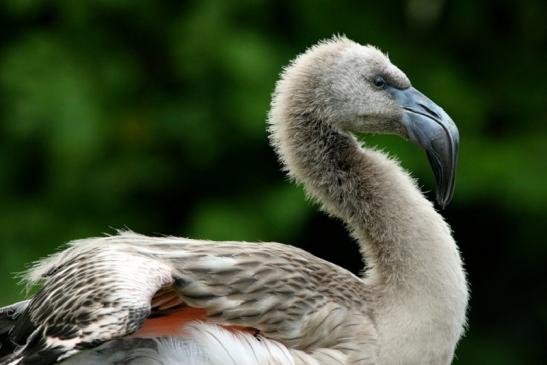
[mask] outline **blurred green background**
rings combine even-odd
[[[271,93],[281,67],[308,46],[335,33],[344,33],[354,40],[379,46],[413,81],[414,85],[441,105],[459,125],[462,143],[455,201],[443,212],[452,226],[465,260],[472,290],[468,332],[458,348],[456,364],[538,364],[545,361],[547,337],[547,117],[546,106],[547,86],[546,1],[409,0],[405,1],[140,1],[133,0],[59,1],[23,0],[4,2],[0,22],[0,248],[0,306],[24,298],[13,274],[70,239],[112,233],[114,228],[127,227],[145,234],[166,234],[225,240],[272,240],[296,244],[358,273],[362,266],[355,247],[341,224],[328,218],[305,200],[303,192],[286,181],[266,140],[265,121]],[[425,191],[433,190],[432,175],[422,150],[396,138],[367,138],[368,142],[391,151],[418,177]]]

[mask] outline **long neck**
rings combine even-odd
[[[446,283],[465,285],[460,259],[449,229],[441,216],[436,213],[431,203],[425,199],[413,181],[399,165],[380,152],[361,147],[354,137],[331,126],[325,121],[313,117],[312,113],[290,113],[276,108],[270,116],[272,141],[291,175],[305,186],[306,190],[321,203],[325,211],[343,220],[358,242],[365,261],[369,268],[367,278],[369,284],[394,289],[409,288],[413,293],[424,290],[443,291]]]

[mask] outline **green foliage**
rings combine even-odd
[[[331,260],[331,250],[345,250],[338,262],[356,272],[361,268],[350,260],[356,253],[347,238],[339,223],[325,220],[299,189],[284,179],[266,140],[265,123],[270,97],[278,73],[289,60],[308,46],[335,33],[344,33],[356,41],[378,45],[408,74],[415,86],[443,106],[460,127],[462,143],[455,200],[446,212],[466,260],[473,291],[469,333],[458,352],[458,363],[539,364],[547,325],[545,278],[547,198],[547,96],[545,3],[540,0],[510,2],[506,0],[476,1],[411,0],[394,2],[222,0],[148,2],[144,1],[22,1],[8,2],[0,19],[3,29],[0,35],[0,277],[0,306],[22,298],[12,274],[71,239],[113,232],[113,228],[128,227],[142,233],[182,235],[209,239],[274,240],[297,244]],[[433,189],[433,179],[425,158],[419,149],[393,137],[366,137],[367,143],[385,148],[418,178],[425,191]]]

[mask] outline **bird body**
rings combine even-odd
[[[274,243],[211,242],[168,237],[160,238],[145,237],[131,232],[123,232],[115,236],[78,241],[68,249],[42,262],[30,272],[30,280],[46,280],[41,293],[53,293],[51,298],[41,301],[32,309],[32,313],[44,328],[51,328],[60,321],[60,313],[65,314],[62,329],[45,339],[46,347],[59,347],[59,353],[69,353],[76,340],[85,348],[99,336],[103,339],[115,339],[142,328],[144,333],[137,332],[137,336],[166,336],[151,323],[160,315],[169,320],[172,312],[179,313],[194,308],[206,309],[206,322],[226,327],[237,326],[256,328],[261,336],[278,340],[288,349],[324,348],[343,356],[341,352],[329,348],[337,343],[347,351],[352,347],[367,347],[366,336],[361,335],[362,324],[371,321],[361,310],[364,288],[360,279],[349,272],[295,247]],[[187,323],[200,316],[194,311],[193,315],[182,321],[176,331],[183,333]],[[102,317],[104,321],[93,321],[86,326],[89,317]],[[100,304],[96,306],[87,304],[95,298],[100,298]],[[61,301],[55,300],[54,294],[62,291]],[[60,334],[68,338],[62,342],[58,340]],[[343,337],[347,341],[337,341],[336,337]],[[64,298],[73,298],[68,303]]]
[[[468,297],[466,279],[459,253],[447,224],[400,165],[379,151],[362,146],[352,132],[396,133],[425,147],[439,185],[438,200],[443,207],[452,198],[458,131],[444,111],[412,87],[407,77],[378,50],[369,46],[362,46],[343,37],[335,37],[309,49],[284,70],[274,94],[269,119],[270,140],[287,172],[327,213],[344,221],[358,245],[368,268],[362,277],[292,246],[275,243],[216,242],[172,237],[146,237],[126,230],[112,236],[80,240],[34,266],[27,275],[28,283],[42,285],[35,297],[0,311],[0,364],[45,365],[61,362],[70,365],[98,362],[196,365],[253,364],[335,365],[394,364],[449,364],[464,327]]]

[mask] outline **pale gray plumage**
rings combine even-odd
[[[343,220],[358,243],[369,270],[362,279],[339,267],[292,246],[275,243],[210,242],[171,237],[154,238],[123,231],[113,237],[94,238],[74,242],[67,249],[39,263],[29,274],[30,283],[44,283],[37,295],[0,318],[0,325],[10,331],[0,331],[0,343],[9,344],[10,353],[0,353],[1,364],[51,364],[67,358],[65,365],[85,364],[98,356],[104,364],[117,356],[151,357],[159,364],[167,365],[165,340],[175,344],[169,356],[180,354],[180,365],[259,364],[330,365],[395,364],[449,364],[464,327],[468,293],[460,256],[448,226],[402,168],[383,153],[361,146],[351,132],[393,133],[423,143],[439,168],[437,178],[445,189],[438,198],[443,206],[450,199],[457,151],[457,130],[443,111],[420,94],[420,105],[424,112],[401,106],[397,94],[411,90],[409,79],[376,48],[360,45],[342,37],[335,37],[310,49],[287,66],[274,92],[269,121],[270,139],[288,173],[329,213]],[[136,332],[149,315],[161,315],[188,306],[207,309],[207,323],[180,329],[180,336],[145,340],[124,337]],[[260,334],[234,336],[214,323],[255,328]],[[392,90],[375,85],[378,74]],[[429,123],[431,111],[437,124],[426,126],[409,123]],[[422,135],[413,135],[421,128],[432,128]]]

